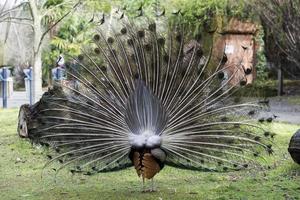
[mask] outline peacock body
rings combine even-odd
[[[171,26],[167,34],[159,33],[156,23],[147,21],[139,26],[123,19],[119,24],[120,28],[111,29],[110,35],[104,35],[105,31],[100,28],[93,38],[93,42],[87,47],[83,47],[81,55],[76,58],[72,58],[77,67],[71,67],[67,72],[69,82],[47,92],[32,111],[32,125],[28,127],[29,137],[33,142],[43,145],[50,146],[53,151],[46,166],[58,160],[61,164],[57,171],[69,166],[72,173],[83,173],[89,175],[100,172],[119,170],[134,166],[138,175],[145,179],[151,179],[166,165],[187,169],[210,171],[219,171],[238,170],[257,165],[259,159],[263,159],[264,152],[271,153],[271,139],[273,135],[263,129],[257,122],[255,116],[257,112],[263,105],[255,103],[246,103],[238,104],[229,96],[234,93],[239,86],[227,84],[234,75],[225,80],[222,75],[223,65],[226,61],[222,60],[214,69],[209,68],[210,55],[204,54],[198,40],[186,40],[184,28],[180,24]]]

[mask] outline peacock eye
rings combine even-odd
[[[217,75],[220,80],[224,79],[225,75],[223,71],[222,71],[217,74],[219,75]]]
[[[81,53],[79,56],[78,54],[78,59],[79,61],[83,61],[84,59],[84,57]]]
[[[94,51],[96,54],[100,54],[100,52],[101,52],[99,48],[95,48]]]
[[[149,25],[148,28],[150,31],[155,32],[156,30],[156,25],[157,24],[153,23]]]
[[[177,34],[175,37],[176,41],[181,42],[183,38],[181,34]]]
[[[101,66],[100,68],[102,72],[106,72],[107,70],[108,69],[104,66]]]
[[[203,56],[203,52],[202,49],[198,49],[196,52],[196,54],[198,57],[202,57]]]
[[[145,44],[144,46],[145,50],[149,52],[150,50],[151,52],[152,48],[151,44]]]
[[[140,38],[144,38],[145,37],[145,33],[144,30],[139,30],[137,33],[138,37]]]
[[[133,46],[134,43],[132,39],[128,39],[127,42],[127,43],[129,46]]]
[[[165,54],[163,57],[164,62],[167,62],[165,63],[169,62],[170,57],[168,56],[170,55]]]
[[[127,33],[127,29],[124,27],[123,27],[120,32],[121,32],[121,34],[125,35]]]
[[[110,36],[107,40],[107,41],[109,44],[113,44],[114,43],[114,39],[111,37]]]
[[[158,38],[157,41],[160,46],[163,46],[165,43],[165,39],[161,37],[162,38]]]
[[[101,35],[98,34],[94,35],[94,39],[95,41],[99,41],[101,37],[99,36]]]

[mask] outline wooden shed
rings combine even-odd
[[[228,23],[218,34],[222,34],[216,41],[214,47],[214,53],[218,59],[222,59],[224,56],[226,61],[223,67],[223,74],[225,79],[231,79],[229,82],[230,85],[235,85],[239,84],[243,85],[252,83],[256,76],[255,64],[257,45],[255,41],[255,36],[258,30],[258,26],[256,24],[248,22],[244,22],[237,19],[233,18]]]

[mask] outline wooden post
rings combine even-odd
[[[283,77],[282,70],[282,66],[281,62],[278,62],[278,66],[279,65],[277,69],[277,71],[278,85],[277,92],[278,96],[282,96],[283,94]]]

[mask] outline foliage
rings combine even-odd
[[[265,82],[268,77],[267,68],[266,69],[267,63],[267,62],[265,54],[265,50],[264,35],[264,31],[262,27],[263,26],[260,26],[256,35],[255,41],[258,46],[256,53],[256,72],[258,84]]]
[[[128,0],[123,1],[123,6],[126,5],[127,7],[126,13],[129,12],[131,16],[136,16],[138,12],[137,10],[142,4],[145,11],[145,16],[152,18],[156,15],[161,13],[165,8],[166,16],[172,24],[178,19],[183,23],[186,30],[189,30],[187,37],[202,38],[202,45],[205,52],[209,52],[212,42],[217,40],[220,35],[207,33],[219,28],[222,29],[224,25],[226,25],[233,16],[241,20],[250,20],[255,23],[260,24],[259,20],[253,9],[249,4],[242,0],[209,0],[205,1],[191,0],[169,0],[165,1],[149,0],[144,1],[140,0],[136,1]],[[263,31],[261,27],[256,39],[260,47],[257,53],[256,65],[258,70],[257,76],[259,80],[263,81],[267,78],[266,65],[266,59],[264,55],[264,43],[263,39],[264,35]],[[177,15],[173,14],[179,11],[181,12]],[[212,63],[212,67],[214,67],[216,63]],[[155,18],[154,19],[158,20],[161,18]]]
[[[178,9],[182,9],[184,21],[191,29],[195,28],[196,32],[201,32],[208,31],[215,26],[215,21],[218,17],[222,19],[226,23],[230,18],[235,17],[241,19],[253,20],[255,17],[251,9],[250,10],[245,1],[239,0],[211,0],[203,1],[191,0],[193,1],[187,0],[172,0]]]
[[[121,1],[115,0],[110,0],[112,1],[106,0],[101,1],[97,0],[89,0],[85,1],[85,11],[89,12],[90,13],[97,13],[102,12],[107,13],[111,11],[112,6],[117,4]]]
[[[256,81],[252,84],[245,86],[244,89],[237,91],[238,92],[234,95],[240,97],[259,97],[263,98],[274,97],[278,95],[277,91],[278,87],[278,85],[277,80],[269,79],[264,80],[266,81],[259,81],[261,80]],[[291,102],[291,105],[296,105],[300,104],[300,97],[298,96],[298,92],[300,89],[300,81],[298,80],[289,80],[285,79],[284,81],[283,79],[283,85],[284,83],[287,92],[284,97],[288,99],[288,102]]]
[[[1,124],[0,135],[1,139],[0,146],[1,157],[0,162],[0,190],[2,200],[15,199],[78,199],[181,199],[254,199],[295,199],[299,197],[299,185],[300,177],[299,173],[300,167],[292,161],[287,152],[287,146],[291,136],[300,126],[287,124],[277,123],[273,124],[270,129],[278,134],[275,139],[275,155],[266,160],[272,163],[269,169],[262,170],[258,169],[235,172],[223,173],[211,173],[176,169],[171,167],[165,167],[157,176],[155,180],[158,191],[153,193],[141,193],[141,180],[138,179],[133,168],[119,172],[105,173],[99,174],[94,176],[74,175],[66,171],[61,172],[55,179],[53,169],[45,170],[41,179],[41,174],[43,166],[46,161],[46,150],[38,146],[32,146],[29,141],[18,138],[16,131],[18,109],[8,109],[6,110],[0,110],[0,118]]]
[[[208,0],[204,1],[192,0],[168,0],[164,1],[154,0],[139,0],[135,1],[131,0],[122,0],[122,7],[126,7],[126,12],[129,16],[133,17],[137,16],[138,12],[137,9],[143,4],[143,8],[144,14],[148,17],[152,19],[158,19],[154,17],[160,14],[165,10],[166,17],[172,20],[177,16],[173,13],[180,11],[179,15],[186,28],[192,31],[195,35],[204,31],[207,31],[208,26],[212,25],[214,19],[216,16],[231,17],[237,17],[241,19],[250,19],[255,18],[252,11],[248,5],[247,7],[243,0]]]
[[[45,39],[47,35],[50,35],[50,40],[55,32],[55,27],[65,18],[75,10],[80,5],[80,0],[36,0],[38,1],[31,0],[26,1],[14,1],[12,4],[12,8],[5,8],[4,11],[6,12],[5,16],[9,25],[6,28],[7,32],[12,32],[9,28],[11,24],[16,25],[14,24],[22,25],[18,28],[30,27],[31,29],[28,31],[32,37],[30,41],[30,45],[25,49],[30,49],[31,55],[27,57],[32,58],[30,64],[33,68],[34,73],[33,74],[34,86],[33,95],[35,100],[38,95],[35,95],[42,91],[42,84],[41,77],[36,77],[42,69],[41,60],[41,55],[43,48],[44,50]],[[20,47],[21,46],[19,43],[19,51],[24,52]],[[23,15],[18,15],[19,11]],[[17,34],[17,41],[19,37]],[[1,8],[1,13],[3,10]]]
[[[48,75],[47,73],[49,73],[51,68],[55,67],[55,62],[60,54],[71,56],[77,56],[80,52],[81,46],[85,45],[91,39],[91,34],[89,30],[90,26],[85,19],[81,19],[77,16],[78,17],[74,16],[66,20],[61,26],[59,30],[56,35],[52,39],[50,42],[50,48],[43,52],[43,66],[44,72],[43,70],[44,77]]]
[[[263,81],[259,79],[252,84],[246,86],[241,90],[237,91],[237,92],[235,95],[239,97],[258,97],[265,98],[277,96],[277,89],[276,82],[272,80],[268,79],[266,79]]]
[[[69,17],[62,23],[57,27],[55,32],[50,36],[50,41],[49,48],[43,52],[43,75],[44,79],[48,79],[51,68],[55,67],[55,62],[59,55],[62,54],[68,57],[75,57],[81,53],[81,47],[82,47],[88,44],[92,37],[93,32],[95,31],[94,26],[98,21],[102,13],[108,13],[111,9],[111,3],[114,3],[114,1],[103,1],[89,0],[85,1],[83,6]],[[56,14],[58,15],[49,16],[45,19],[50,20],[46,23],[51,23],[51,21],[61,17],[60,14],[65,13],[66,7],[61,0],[47,0],[50,2],[44,6],[52,7],[59,5],[61,12],[57,11]]]

